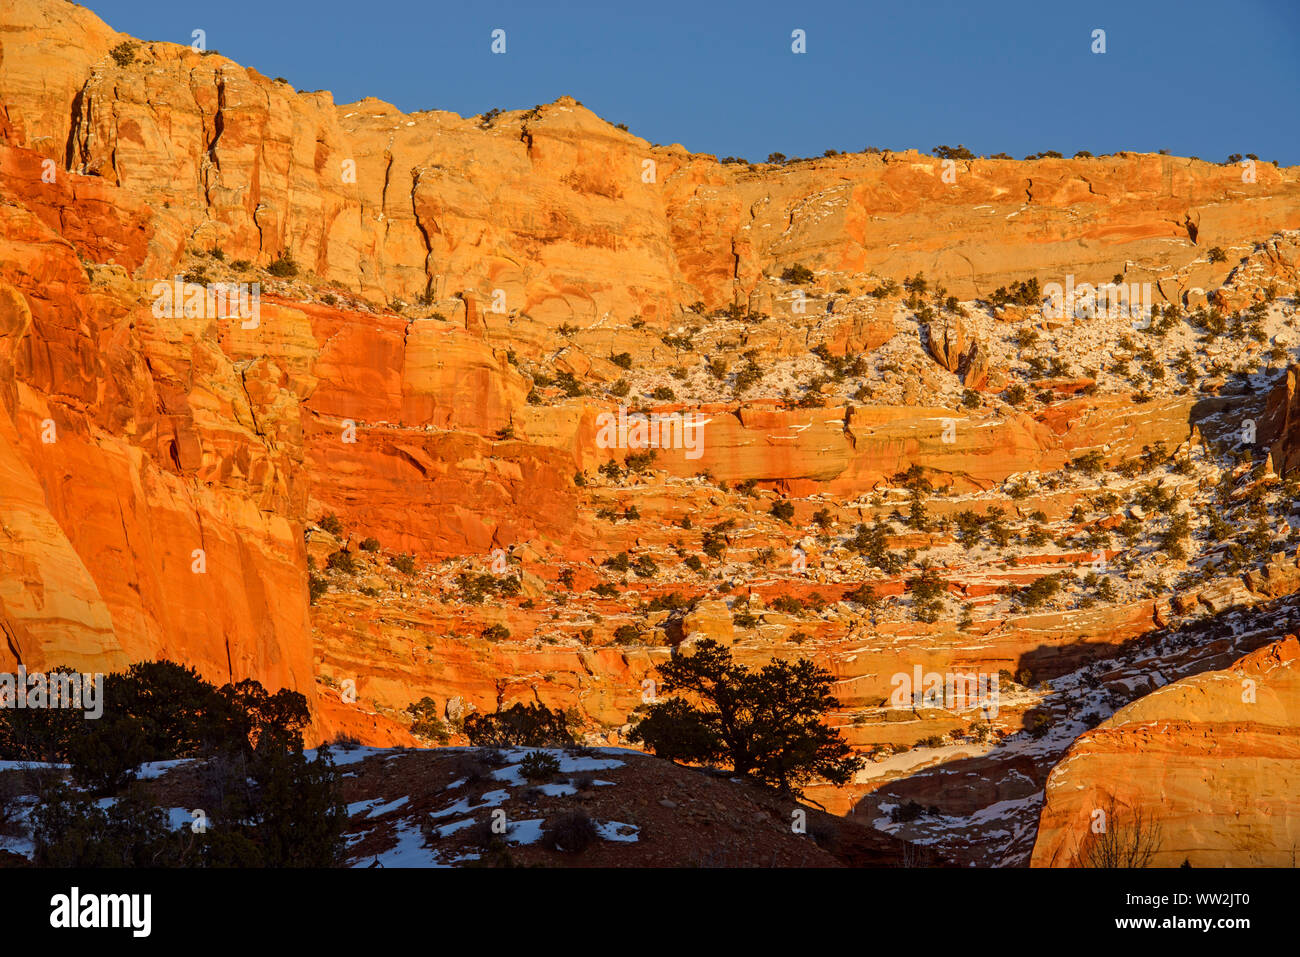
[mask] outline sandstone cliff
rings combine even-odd
[[[413,743],[406,705],[430,696],[451,730],[468,709],[535,700],[566,710],[589,738],[618,744],[656,662],[703,634],[725,639],[744,662],[808,654],[838,677],[836,726],[877,764],[849,790],[812,793],[837,812],[905,776],[973,754],[1005,777],[952,807],[975,820],[985,807],[1029,795],[1056,751],[1016,751],[1039,716],[1062,704],[1044,680],[1069,679],[1167,625],[1295,591],[1294,540],[1276,561],[1295,497],[1281,483],[1296,463],[1294,346],[1300,246],[1300,170],[1262,164],[1249,184],[1236,166],[1145,153],[1071,159],[962,161],[950,186],[936,158],[914,152],[849,154],[782,165],[733,163],[645,142],[567,99],[484,118],[400,111],[375,99],[344,105],[180,44],[137,42],[60,0],[15,0],[0,10],[0,624],[0,667],[110,669],[141,658],[175,657],[216,681],[251,677],[309,695],[318,739],[344,733],[374,744]],[[891,678],[916,666],[1023,678],[996,723],[949,710],[890,707]],[[1015,284],[1113,280],[1154,286],[1156,323],[1111,316],[1051,318]],[[600,442],[599,417],[620,409],[706,420],[702,447],[636,450]],[[159,307],[158,283],[258,283],[257,318]],[[939,614],[929,620],[912,595],[922,561],[943,574]],[[511,579],[518,591],[481,593],[476,575]],[[1247,465],[1246,453],[1272,452],[1273,472]]]
[[[1144,809],[1159,838],[1150,865],[1175,867],[1187,860],[1194,867],[1250,866],[1293,867],[1300,842],[1300,818],[1294,805],[1300,790],[1300,642],[1290,636],[1243,657],[1228,669],[1208,672],[1171,683],[1125,707],[1074,744],[1050,775],[1032,859],[1033,866],[1078,866],[1079,848],[1087,844],[1096,808],[1108,809],[1113,797],[1119,819],[1108,826],[1125,828],[1136,809]]]

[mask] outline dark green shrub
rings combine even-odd
[[[464,729],[472,745],[482,747],[552,747],[573,744],[564,714],[541,705],[516,703],[508,709],[487,714],[472,713],[465,718]]]
[[[355,574],[357,569],[352,553],[345,549],[340,549],[327,556],[326,566],[328,569],[341,572],[350,575]]]
[[[640,473],[651,467],[654,463],[657,457],[657,451],[653,449],[630,453],[626,459],[626,466],[629,471]]]
[[[554,755],[543,751],[532,751],[525,756],[520,766],[520,771],[525,780],[531,781],[549,781],[559,773],[560,763]]]
[[[60,782],[43,791],[31,817],[35,864],[39,867],[118,868],[177,867],[186,861],[185,833],[173,834],[169,829],[166,814],[137,787],[132,789],[116,801],[101,806],[85,794],[76,792]]]
[[[129,41],[123,41],[110,50],[110,54],[119,67],[124,67],[134,62],[139,44]]]
[[[637,644],[641,643],[642,635],[641,631],[633,625],[627,624],[623,624],[616,628],[613,635],[614,640],[619,644]]]
[[[71,765],[71,777],[80,786],[97,795],[112,795],[135,779],[138,766],[151,758],[152,753],[140,722],[130,717],[122,716],[104,716],[94,722],[93,732],[76,735],[70,743],[67,755]]]
[[[414,719],[409,729],[413,735],[433,741],[440,745],[445,745],[450,739],[450,731],[446,724],[438,717],[436,702],[428,695],[416,702],[409,704],[405,710]]]
[[[811,270],[801,264],[794,264],[783,271],[781,277],[783,281],[800,285],[811,283],[815,280],[815,275]]]
[[[543,844],[553,850],[575,854],[585,851],[598,837],[598,831],[589,816],[584,811],[573,811],[562,816],[553,824],[546,827],[543,833]]]
[[[269,274],[278,278],[289,278],[298,275],[299,269],[287,249],[282,249],[276,259],[266,266],[266,270]]]
[[[796,662],[774,661],[755,672],[734,662],[729,651],[713,639],[703,639],[690,656],[677,651],[659,669],[662,691],[689,693],[690,699],[674,696],[638,709],[639,720],[629,738],[647,745],[656,755],[670,760],[701,764],[729,763],[735,774],[749,775],[784,792],[798,794],[802,784],[816,776],[842,786],[862,764],[836,732],[824,723],[824,715],[840,706],[830,692],[834,677],[804,658]]]

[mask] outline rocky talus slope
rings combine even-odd
[[[837,676],[835,725],[872,761],[848,788],[812,787],[819,802],[966,863],[1041,864],[1035,829],[1074,819],[1047,773],[1083,732],[1104,752],[1144,694],[1230,662],[1289,633],[1266,616],[1298,588],[1296,289],[1300,276],[1300,170],[1157,155],[959,160],[950,185],[936,156],[876,150],[777,164],[738,163],[644,141],[569,100],[475,117],[400,111],[375,99],[345,105],[185,45],[134,40],[63,0],[12,0],[0,15],[0,667],[111,669],[146,657],[185,660],[215,682],[250,677],[309,696],[318,740],[345,734],[372,745],[455,743],[465,713],[529,700],[564,709],[591,745],[620,745],[656,663],[704,635],[725,641],[743,662],[807,655]],[[998,710],[897,700],[898,675],[999,677]],[[649,451],[605,439],[618,412],[699,417],[699,444]],[[1146,283],[1154,314],[1044,308],[1050,284],[1121,282],[1135,300]],[[187,284],[258,283],[257,316],[162,303],[176,276]],[[1170,754],[1204,730],[1170,711]],[[1178,817],[1218,812],[1187,784]],[[406,709],[432,698],[441,737]],[[1257,766],[1231,758],[1245,788]],[[1093,789],[1118,767],[1097,760]],[[1248,839],[1283,833],[1256,821]]]

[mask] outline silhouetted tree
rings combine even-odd
[[[776,660],[756,671],[734,662],[730,652],[715,640],[701,640],[692,656],[678,653],[658,668],[662,690],[691,696],[677,696],[642,707],[630,740],[645,743],[656,755],[676,761],[703,764],[728,763],[737,774],[747,774],[772,787],[797,795],[804,783],[817,776],[838,785],[845,785],[862,763],[835,731],[823,723],[825,714],[840,704],[830,693],[832,675],[805,658],[794,662]]]
[[[464,730],[472,745],[490,747],[539,747],[568,745],[573,743],[573,738],[567,727],[565,715],[561,712],[551,710],[542,705],[517,703],[507,709],[487,714],[472,713],[465,718]]]

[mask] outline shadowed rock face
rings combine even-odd
[[[1269,393],[1263,417],[1259,425],[1260,444],[1268,448],[1273,468],[1281,475],[1290,475],[1300,463],[1300,397],[1297,393],[1300,382],[1300,366],[1292,364],[1286,371],[1285,375]]]
[[[72,3],[16,0],[0,10],[0,664],[109,670],[140,659],[174,657],[216,682],[251,677],[309,695],[319,738],[342,732],[375,744],[412,743],[405,705],[430,695],[445,718],[527,700],[569,710],[588,734],[616,743],[670,645],[714,635],[749,664],[806,654],[836,674],[837,725],[856,748],[903,747],[969,726],[972,716],[887,707],[894,673],[925,669],[1066,675],[1185,614],[1291,593],[1300,582],[1294,560],[1208,577],[1173,607],[1136,580],[1094,606],[1068,598],[1030,609],[1010,598],[1045,574],[1117,558],[1125,504],[1092,507],[1111,488],[1067,469],[1083,455],[1113,469],[1157,446],[1196,461],[1197,475],[1165,474],[1201,522],[1217,507],[1208,496],[1221,475],[1200,437],[1257,416],[1279,473],[1295,466],[1295,366],[1266,401],[1210,387],[1137,389],[1108,369],[1131,326],[1042,321],[1032,308],[972,303],[1022,279],[1153,282],[1158,302],[1242,309],[1297,279],[1300,173],[1263,164],[1250,191],[1234,167],[1139,153],[1083,160],[960,161],[955,186],[940,181],[940,160],[914,152],[844,155],[783,166],[728,164],[622,132],[569,99],[485,121],[434,111],[407,115],[374,99],[337,107],[327,92],[303,94],[221,57],[170,44],[132,42]],[[889,549],[938,549],[949,604],[938,622],[905,620],[915,562],[885,573],[845,543],[876,519],[892,521]],[[704,420],[702,447],[659,448],[649,466],[601,440],[600,417],[620,408]],[[908,530],[899,476],[916,470],[945,494],[927,505],[932,518],[1003,509],[1019,537],[1010,546],[958,543],[951,527]],[[191,282],[260,282],[257,321],[184,309],[159,312],[157,287],[181,273]],[[882,282],[920,273],[963,305],[922,326]],[[1026,369],[1010,330],[1031,327],[1078,370]],[[458,574],[499,574],[497,554],[520,583],[518,594],[470,600]],[[898,775],[889,768],[844,790],[810,792],[838,812]],[[1003,710],[997,734],[1019,733],[1037,702],[1031,689]],[[866,581],[887,603],[881,620],[847,596]],[[1021,403],[998,398],[1016,376],[1039,395]],[[817,271],[800,286],[777,278],[796,262]],[[340,549],[356,557],[356,574],[325,569]],[[1238,262],[1208,263],[1209,245],[1231,249]],[[653,557],[657,570],[635,571],[618,557]],[[1036,525],[1048,531],[1032,549],[1019,546]],[[318,522],[328,512],[343,520],[337,535]],[[267,269],[286,253],[299,272]],[[753,369],[757,384],[722,386]],[[989,801],[1024,797],[1018,783]],[[1054,340],[1081,330],[1095,342]]]

